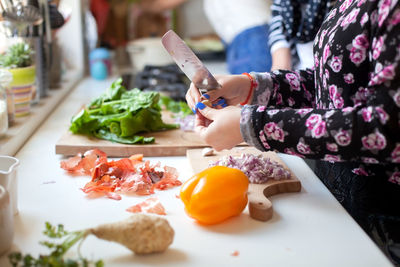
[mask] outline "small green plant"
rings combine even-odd
[[[33,52],[29,45],[26,43],[19,43],[12,45],[7,49],[5,53],[0,55],[0,67],[9,68],[9,69],[16,68],[20,68],[27,67],[32,65],[32,56]]]
[[[42,233],[49,238],[49,241],[41,241],[40,244],[46,247],[50,250],[50,253],[46,255],[40,255],[36,258],[29,254],[24,255],[19,252],[13,252],[8,255],[9,261],[13,267],[71,267],[86,266],[103,267],[104,265],[103,261],[101,260],[94,262],[80,256],[79,259],[64,259],[64,256],[71,247],[79,241],[81,241],[86,237],[87,233],[83,231],[67,232],[62,224],[55,226],[46,221],[46,228]]]

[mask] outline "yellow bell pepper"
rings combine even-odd
[[[247,176],[240,170],[223,166],[214,166],[194,175],[182,185],[180,192],[180,198],[184,203],[186,213],[191,217],[197,220],[199,223],[209,225],[221,222],[231,217],[239,215],[243,211],[247,204],[248,200],[247,193],[249,182]]]

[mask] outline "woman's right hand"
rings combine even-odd
[[[242,102],[246,100],[251,86],[251,82],[249,78],[245,75],[217,75],[215,77],[222,88],[215,90],[208,91],[207,94],[209,96],[208,100],[214,104],[221,98],[225,99],[225,103],[228,105],[237,105]],[[198,88],[197,89],[193,83],[191,83],[190,87],[186,94],[186,100],[188,104],[192,109],[196,109],[196,104],[202,100]],[[247,102],[251,102],[251,98],[250,100]]]

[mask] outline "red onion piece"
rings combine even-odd
[[[238,157],[229,156],[225,156],[218,160],[209,164],[209,166],[225,166],[238,169],[245,173],[249,179],[249,182],[252,183],[261,184],[266,182],[270,179],[279,180],[286,179],[290,179],[291,175],[290,171],[288,170],[282,165],[277,162],[271,160],[270,158],[264,157],[261,155],[256,155],[243,153]]]

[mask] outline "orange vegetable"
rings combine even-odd
[[[245,208],[248,200],[247,193],[249,182],[247,176],[240,170],[223,166],[214,166],[203,171],[193,176],[182,185],[180,192],[180,197],[184,204],[186,213],[191,217],[195,219],[200,223],[209,225],[221,222],[231,217],[239,215]]]

